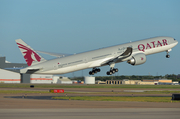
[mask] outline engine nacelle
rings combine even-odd
[[[132,65],[138,65],[142,64],[146,62],[146,58],[145,54],[141,53],[137,54],[136,53],[133,57],[132,55],[132,59],[131,59],[126,62]]]

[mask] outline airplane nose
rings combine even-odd
[[[178,41],[176,40],[175,42],[177,46],[178,42]]]
[[[177,46],[178,42],[176,39],[175,40],[174,38],[174,42]]]

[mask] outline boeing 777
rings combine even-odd
[[[25,68],[20,70],[20,73],[26,73],[47,74],[63,74],[76,71],[91,68],[93,69],[89,72],[90,75],[94,75],[95,73],[100,72],[100,68],[99,67],[108,65],[110,66],[110,70],[105,74],[110,75],[111,75],[118,71],[117,67],[116,69],[114,64],[126,61],[130,64],[133,65],[138,65],[142,64],[146,62],[146,55],[148,55],[166,51],[167,53],[166,58],[170,57],[169,53],[171,50],[171,48],[175,47],[178,43],[178,41],[171,37],[153,37],[155,38],[151,38],[128,43],[109,47],[95,50],[76,54],[70,55],[44,52],[40,52],[42,53],[51,54],[49,55],[57,56],[57,58],[55,59],[50,60],[46,60],[41,56],[39,54],[23,41],[21,39],[17,39],[16,42],[18,46],[28,65],[29,66]]]

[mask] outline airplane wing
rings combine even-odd
[[[131,47],[127,47],[126,51],[120,55],[116,57],[110,59],[106,61],[101,63],[101,66],[109,64],[107,65],[112,65],[110,64],[115,63],[122,60],[123,59],[127,58],[127,57],[131,56],[133,49]]]
[[[106,58],[102,60],[98,60],[89,66],[92,67],[97,67],[98,65],[98,67],[102,66],[109,65],[111,66],[112,64],[112,66],[116,64],[115,63],[119,62],[123,59],[127,58],[127,57],[131,56],[132,52],[132,48],[131,47],[127,47],[126,51],[121,54],[122,55],[112,57],[110,58]]]
[[[127,47],[126,51],[121,55],[119,56],[130,56],[132,53],[132,48],[131,47]]]
[[[52,56],[59,57],[59,58],[62,57],[73,55],[71,54],[60,53],[56,53],[48,52],[40,51],[36,50],[37,52],[50,55]]]

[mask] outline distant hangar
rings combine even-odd
[[[27,67],[27,64],[19,63],[13,63],[7,62],[5,57],[0,57],[0,83],[41,83],[45,84],[43,83],[50,84],[55,83],[72,84],[72,81],[70,79],[61,77],[60,76],[48,75],[31,74],[20,74],[20,69],[25,68],[23,67]]]

